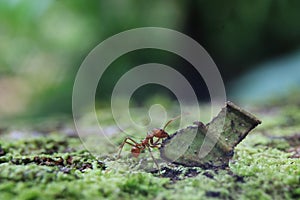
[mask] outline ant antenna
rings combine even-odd
[[[167,122],[163,128],[164,131],[166,127],[171,123],[177,119],[181,117],[181,115],[179,115],[171,119]],[[187,115],[191,113],[189,113],[184,113],[184,115]]]
[[[171,123],[177,119],[181,117],[181,115],[179,115],[175,117],[168,121],[163,128],[164,131],[166,127]]]

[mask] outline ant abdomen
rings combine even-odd
[[[140,149],[136,147],[132,147],[131,151],[132,155],[136,158],[140,155]]]

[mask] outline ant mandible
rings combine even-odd
[[[148,149],[149,152],[154,162],[158,169],[159,169],[158,163],[156,161],[153,156],[152,151],[151,153],[151,148],[159,148],[161,144],[160,141],[161,140],[169,137],[169,135],[166,131],[165,133],[165,128],[172,122],[180,117],[180,115],[168,121],[162,129],[153,129],[151,133],[147,135],[145,139],[141,140],[141,142],[139,143],[129,137],[126,137],[122,143],[119,148],[120,148],[118,156],[119,159],[120,157],[120,155],[125,144],[132,146],[131,150],[131,154],[135,157],[137,158],[143,150]],[[154,138],[157,138],[156,142],[155,140],[154,142]]]

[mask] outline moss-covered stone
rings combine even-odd
[[[254,111],[264,123],[248,135],[246,139],[236,146],[235,153],[228,166],[223,169],[203,169],[196,167],[186,167],[168,163],[160,159],[158,150],[153,151],[155,157],[161,168],[161,177],[159,174],[151,158],[147,152],[141,154],[139,158],[130,157],[130,147],[126,146],[120,159],[115,158],[116,147],[107,147],[105,142],[99,144],[101,155],[91,154],[83,148],[81,140],[73,135],[68,135],[64,129],[55,130],[50,133],[37,135],[33,133],[27,132],[26,137],[14,137],[11,128],[0,134],[0,199],[112,199],[238,199],[300,199],[300,160],[290,148],[299,148],[298,138],[299,138],[300,106],[294,103],[290,105],[280,105],[250,109]],[[124,137],[120,135],[113,135],[111,140],[119,145]],[[111,121],[107,120],[107,126],[111,126]]]

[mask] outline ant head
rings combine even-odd
[[[131,150],[132,155],[137,158],[140,154],[141,150],[138,148],[134,146],[133,146]]]
[[[161,138],[165,138],[169,136],[167,132],[166,132],[162,129],[153,129],[152,133],[153,133],[155,137]]]

